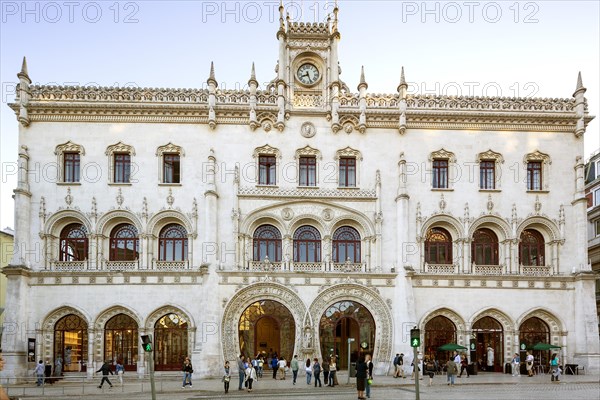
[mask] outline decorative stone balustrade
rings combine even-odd
[[[88,269],[88,265],[87,261],[53,261],[51,265],[52,270],[59,271],[83,271]]]

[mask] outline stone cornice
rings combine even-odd
[[[32,85],[30,98],[27,106],[30,122],[50,121],[55,122],[132,122],[209,124],[208,93],[207,89],[109,88],[65,86],[46,86]],[[406,125],[408,129],[459,129],[574,132],[578,118],[575,111],[575,99],[479,97],[428,95],[409,95],[406,100]],[[215,114],[217,124],[231,124],[248,125],[250,112],[250,92],[242,90],[219,90],[216,94]],[[397,129],[400,112],[398,94],[366,94],[366,128]],[[345,93],[340,96],[340,121],[360,115],[358,94]],[[273,91],[265,90],[256,92],[256,111],[277,113],[277,94]],[[292,110],[290,114],[296,115],[313,114],[308,110]],[[17,102],[9,105],[18,115],[20,106]],[[588,114],[586,109],[584,120],[587,125],[594,117]]]

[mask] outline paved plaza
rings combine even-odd
[[[490,374],[480,373],[479,375],[458,379],[454,387],[446,386],[446,376],[436,375],[433,387],[427,387],[428,377],[420,381],[420,398],[423,400],[444,398],[445,400],[482,399],[575,400],[579,399],[586,400],[600,399],[600,377],[589,375],[563,376],[560,383],[551,383],[549,375],[541,375],[530,378],[525,376],[519,377],[498,373]],[[265,378],[257,382],[252,393],[237,390],[237,378],[233,377],[229,394],[224,395],[220,379],[195,379],[193,388],[182,389],[179,376],[160,376],[156,378],[157,399],[166,400],[235,399],[250,398],[259,399],[296,398],[344,400],[355,399],[356,393],[353,383],[346,385],[347,375],[341,373],[339,377],[340,386],[316,388],[312,385],[308,386],[303,376],[299,377],[295,386],[289,378],[284,381]],[[100,378],[92,380],[82,379],[48,385],[43,390],[32,385],[12,385],[5,386],[11,396],[23,399],[84,399],[88,400],[105,399],[150,399],[150,380],[126,379],[123,387],[119,386],[116,378],[112,380],[114,388],[97,389]],[[376,377],[372,390],[371,399],[415,399],[414,379],[395,379],[388,377]]]

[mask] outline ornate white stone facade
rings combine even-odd
[[[439,314],[454,322],[458,344],[469,345],[473,324],[483,316],[493,317],[503,328],[502,362],[519,349],[519,325],[533,315],[548,324],[552,344],[560,345],[563,359],[586,366],[587,371],[599,372],[600,360],[596,312],[593,306],[594,280],[585,257],[586,206],[583,191],[583,134],[590,119],[580,78],[573,98],[560,99],[455,97],[407,95],[403,69],[397,94],[368,94],[364,71],[356,94],[339,79],[337,9],[330,24],[299,24],[280,21],[278,74],[265,90],[258,90],[253,66],[248,91],[220,91],[212,65],[207,89],[157,89],[32,86],[24,62],[17,99],[12,105],[20,123],[19,184],[15,191],[17,252],[7,270],[8,290],[5,322],[16,329],[3,346],[9,375],[20,376],[33,367],[25,357],[28,336],[37,338],[37,355],[53,358],[54,324],[68,313],[79,316],[88,326],[87,360],[98,363],[103,358],[105,321],[118,314],[129,315],[138,325],[139,333],[152,333],[160,317],[173,312],[188,320],[187,349],[198,374],[217,374],[224,358],[232,361],[239,351],[239,317],[251,303],[274,299],[287,307],[295,320],[295,353],[321,357],[319,321],[328,306],[339,301],[353,301],[365,306],[375,321],[373,351],[378,373],[384,373],[395,352],[409,353],[408,330],[417,324],[424,334],[426,323]],[[127,261],[111,260],[110,233],[122,223],[130,223],[139,234],[139,258]],[[60,261],[60,231],[73,222],[84,225],[89,248],[81,261]],[[160,260],[160,231],[169,224],[180,224],[188,234],[185,261]],[[255,229],[267,223],[281,232],[281,260],[256,260],[252,253]],[[338,228],[351,227],[360,234],[360,259],[353,263],[333,260],[333,236]],[[308,224],[320,234],[320,262],[294,261],[294,232]],[[451,235],[452,261],[443,263],[429,262],[424,246],[432,228],[442,228]],[[483,227],[497,236],[497,263],[478,266],[472,258],[474,233]],[[535,230],[543,237],[544,263],[524,266],[518,252],[523,231]],[[264,154],[276,159],[275,184],[259,184],[259,159]],[[78,182],[64,180],[64,153],[79,153],[81,178]],[[129,155],[132,173],[128,182],[115,182],[114,154]],[[295,72],[302,63],[313,63],[322,73],[313,86],[299,83]],[[301,186],[297,177],[302,156],[315,159],[314,184]],[[180,154],[180,181],[165,183],[164,156]],[[479,165],[484,160],[493,163],[496,172],[493,189],[480,189]],[[432,173],[435,160],[447,160],[447,186],[433,188]],[[539,188],[527,190],[527,162],[539,162],[543,179]],[[340,185],[340,159],[355,160],[354,185]],[[138,374],[146,372],[141,347],[137,358]]]

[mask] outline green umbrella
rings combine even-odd
[[[438,350],[441,351],[446,351],[463,350],[467,350],[467,347],[461,346],[457,344],[453,343],[447,343],[442,346],[438,347]]]
[[[562,347],[546,343],[541,343],[541,342],[536,344],[531,348],[534,350],[542,350],[542,351],[554,349],[559,349]]]

